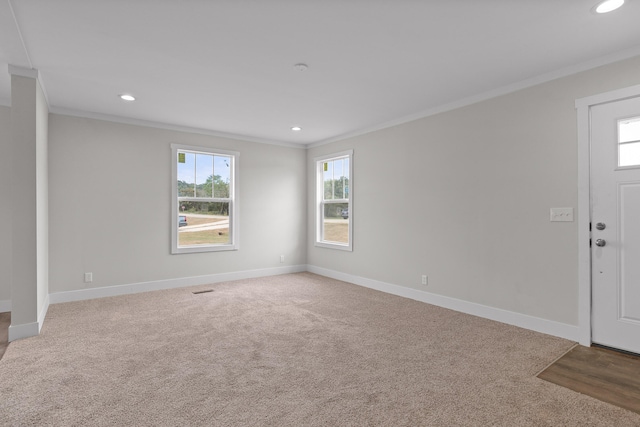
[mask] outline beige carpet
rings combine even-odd
[[[536,378],[536,374],[571,347],[571,342],[309,274],[297,274],[70,303],[52,305],[40,336],[11,343],[0,365],[0,425],[12,425],[263,426],[640,426],[640,415],[630,412]],[[216,292],[194,295],[191,291],[209,288]]]

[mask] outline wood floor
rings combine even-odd
[[[640,356],[623,353],[600,347],[586,347],[578,345],[538,375],[540,378],[570,389],[640,414]]]
[[[4,313],[0,313],[0,360],[5,352],[8,345],[8,329],[10,325],[11,319],[11,312],[6,312]]]

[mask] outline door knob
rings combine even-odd
[[[600,222],[596,224],[596,229],[599,230],[603,230],[607,227],[606,226],[604,223]]]
[[[595,243],[597,247],[604,247],[606,245],[606,241],[603,239],[597,239]]]

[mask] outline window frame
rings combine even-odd
[[[346,150],[340,152],[328,154],[314,158],[316,183],[315,230],[314,246],[319,247],[349,251],[353,251],[353,220],[354,216],[353,201],[354,188],[353,181],[353,150]],[[334,199],[328,202],[324,200],[324,175],[323,164],[330,161],[341,159],[342,158],[348,158],[349,162],[348,173],[349,171],[349,186],[348,197],[343,199]],[[326,203],[333,204],[347,203],[349,211],[348,224],[348,244],[323,240],[324,230],[324,207]]]
[[[181,144],[171,144],[171,225],[171,254],[200,253],[206,252],[233,251],[239,249],[239,227],[238,223],[239,213],[239,203],[237,194],[238,188],[239,152],[201,146],[193,146]],[[187,152],[197,154],[220,155],[231,157],[230,171],[229,198],[194,198],[185,198],[179,199],[177,182],[178,156],[178,152]],[[199,202],[229,202],[229,232],[230,242],[225,244],[209,244],[178,247],[178,218],[180,214],[177,208],[179,200],[187,200]]]

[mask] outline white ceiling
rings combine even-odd
[[[318,143],[378,128],[535,82],[640,54],[640,0],[628,0],[624,7],[605,16],[590,12],[597,0],[274,0],[122,0],[100,1],[76,0],[8,0],[0,3],[0,63],[38,69],[52,112],[156,122],[177,127],[187,127],[254,140],[298,144]],[[10,80],[7,72],[0,73],[0,104],[10,105]],[[127,92],[139,98],[133,103],[122,102],[116,95]],[[293,66],[305,62],[309,70],[300,73]],[[300,133],[289,130],[295,124],[304,128]]]

